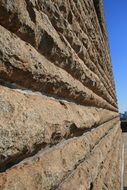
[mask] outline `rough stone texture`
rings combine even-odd
[[[0,190],[70,190],[90,190],[119,190],[121,183],[121,153],[122,145],[120,125],[113,77],[103,12],[103,2],[99,0],[0,0],[0,138]]]

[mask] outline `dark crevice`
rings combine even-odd
[[[18,13],[12,12],[11,11],[6,9],[6,8],[1,5],[0,6],[0,25],[4,26],[4,27],[13,32],[16,32],[20,27],[21,26],[21,22],[20,22],[18,17]]]
[[[73,21],[73,19],[72,12],[70,10],[69,12],[68,17],[68,21],[71,25]]]
[[[59,103],[63,106],[64,106],[65,109],[68,109],[66,103],[64,101],[60,100]]]
[[[93,190],[93,183],[91,181],[90,185],[90,189],[88,190]]]
[[[26,90],[26,88],[20,86],[14,83],[9,82],[2,79],[0,79],[0,85],[3,86],[7,87],[11,89],[15,89]]]
[[[70,133],[68,137],[70,138],[73,137],[79,137],[83,135],[85,133],[91,131],[91,130],[96,128],[98,126],[96,124],[94,125],[90,128],[87,128],[83,129],[85,128],[82,129],[77,127],[75,123],[71,123],[69,127],[70,129]]]
[[[35,24],[36,21],[36,16],[35,12],[33,8],[34,8],[31,2],[27,0],[25,0],[26,2],[26,7],[28,12],[31,19]]]
[[[47,32],[44,32],[42,36],[41,37],[40,44],[38,45],[38,49],[40,53],[41,53],[45,56],[49,56],[51,53],[52,49],[54,45],[54,43],[53,39],[50,35],[49,36]]]
[[[78,127],[74,124],[76,123],[72,123],[70,126],[70,136],[74,136],[77,137],[83,135],[84,131],[83,129],[76,128]]]
[[[38,153],[41,149],[44,149],[47,145],[47,143],[43,142],[42,144],[38,144],[33,147],[34,150],[31,152],[30,153],[28,149],[27,146],[24,146],[22,151],[21,149],[22,152],[13,156],[14,157],[9,158],[5,161],[4,162],[4,163],[0,163],[0,173],[5,172],[6,170],[11,168],[19,163],[25,159],[33,156]],[[1,155],[0,158],[1,162],[2,162],[2,158],[3,159]]]

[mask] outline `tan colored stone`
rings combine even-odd
[[[102,0],[0,0],[0,190],[96,190],[119,190],[121,185],[121,151],[122,145],[120,125],[116,95],[109,50],[104,18]]]
[[[94,175],[96,176],[98,172],[98,169],[101,163],[105,158],[109,149],[110,151],[112,141],[115,136],[119,126],[114,125],[117,127],[110,129],[109,130],[108,134],[105,136],[103,131],[103,135],[99,137],[101,139],[99,142],[98,136],[96,139],[96,128],[92,135],[90,132],[83,136],[79,138],[75,138],[62,143],[54,148],[49,149],[39,153],[32,158],[25,160],[18,165],[4,173],[0,175],[1,180],[7,180],[4,188],[4,182],[1,183],[1,187],[4,189],[17,189],[30,189],[32,190],[37,188],[39,189],[43,189],[47,190],[53,188],[57,189],[57,188],[62,181],[67,178],[70,186],[72,184],[71,179],[73,182],[73,188],[76,189],[80,186],[82,178],[79,179],[77,176],[78,174],[78,170],[83,170],[85,180],[83,184],[84,188],[89,187],[90,181],[95,178]],[[68,189],[69,186],[65,183],[67,185],[64,185],[65,189]],[[70,174],[71,178],[68,180],[67,176]],[[91,178],[88,176],[90,175],[94,176]],[[87,165],[88,167],[89,170],[87,170]],[[100,130],[102,130],[101,128],[100,126]],[[26,181],[27,178],[27,183]]]
[[[31,11],[36,19],[37,22],[35,23],[31,20],[30,16],[27,11],[27,3],[30,4],[30,0],[25,3],[25,0],[21,1],[23,2],[19,5],[18,1],[12,2],[11,1],[8,7],[6,6],[6,2],[3,0],[3,4],[1,4],[1,9],[2,9],[0,17],[2,17],[0,21],[2,25],[8,28],[12,31],[16,33],[22,39],[30,43],[40,52],[47,57],[47,59],[51,61],[60,67],[64,68],[66,70],[73,76],[79,80],[86,86],[93,90],[96,93],[101,96],[112,104],[116,106],[114,100],[107,92],[109,89],[102,84],[103,79],[98,72],[97,72],[98,76],[96,75],[95,74],[97,70],[97,69],[96,65],[92,64],[92,71],[94,66],[94,73],[90,71],[83,62],[87,63],[88,62],[90,58],[86,60],[84,54],[83,61],[77,55],[64,37],[67,33],[68,34],[72,27],[74,31],[71,36],[73,38],[73,43],[72,47],[75,49],[76,46],[79,49],[81,49],[83,45],[82,42],[80,45],[76,44],[74,44],[75,39],[78,39],[76,35],[74,35],[76,31],[75,32],[76,27],[80,32],[80,28],[77,27],[79,24],[75,26],[75,22],[74,25],[70,26],[70,24],[69,23],[68,29],[69,31],[65,32],[67,29],[65,30],[64,31],[64,36],[60,36],[59,32],[56,31],[50,21],[47,15],[42,12],[41,13],[35,5],[35,2],[32,6],[31,4]],[[15,31],[15,26],[13,26],[14,22],[10,20],[16,15],[20,15],[19,16],[15,18],[17,19],[18,28]],[[4,23],[3,15],[4,15],[8,16],[6,20],[8,23],[8,25]],[[7,10],[8,8],[12,15],[8,15],[6,8]],[[90,67],[91,63],[90,62],[87,66]],[[47,42],[49,43],[44,43],[45,40],[49,41]],[[51,10],[53,9],[54,5],[52,5]],[[57,56],[57,60],[53,58]],[[18,23],[22,23],[22,25],[18,24]],[[107,81],[104,78],[104,82]],[[80,40],[83,41],[83,38]],[[101,82],[100,80],[99,78],[101,78]],[[85,38],[85,33],[84,36]]]
[[[103,99],[95,94],[81,83],[70,75],[67,72],[48,61],[45,57],[41,55],[31,46],[22,41],[13,34],[9,32],[0,25],[0,52],[3,56],[0,57],[0,71],[1,79],[9,80],[18,84],[25,87],[43,92],[66,99],[85,105],[96,105],[97,107],[108,108],[111,110],[117,111],[117,108],[111,105]]]
[[[80,162],[82,163],[77,167],[76,168],[69,177],[65,179],[65,181],[61,183],[58,189],[61,190],[68,190],[70,186],[72,190],[77,190],[78,188],[81,189],[88,190],[92,188],[93,188],[93,183],[97,176],[100,170],[101,165],[105,160],[107,157],[108,152],[111,150],[112,144],[110,143],[115,143],[118,139],[115,139],[115,136],[116,134],[116,138],[118,138],[119,134],[118,129],[117,127],[117,133],[114,132],[114,128],[112,131],[112,135],[110,136],[109,134],[105,137],[102,140],[93,151],[94,152],[91,152],[90,156],[85,158],[84,162]],[[113,134],[114,136],[114,137],[111,137]],[[116,140],[114,142],[114,139]]]
[[[52,146],[64,139],[64,140],[78,136],[82,135],[86,131],[93,127],[97,127],[105,122],[109,122],[118,115],[117,113],[101,109],[85,107],[64,101],[56,100],[50,97],[47,97],[38,93],[34,93],[29,91],[23,90],[11,90],[5,87],[0,87],[0,119],[0,133],[1,137],[0,144],[0,166],[4,165],[7,166],[8,162],[13,164],[17,161],[19,161],[26,157],[27,157],[43,148],[48,146]],[[114,119],[116,120],[111,121],[111,125],[119,119]],[[100,133],[97,132],[96,136],[100,137]],[[104,130],[102,128],[102,133]]]
[[[97,177],[93,183],[93,190],[104,189],[105,189],[105,187],[109,189],[114,189],[119,190],[121,186],[121,174],[122,173],[118,172],[119,169],[120,171],[121,166],[120,159],[121,157],[119,158],[120,153],[122,148],[121,149],[122,144],[121,139],[121,135],[117,140],[117,142],[113,144],[112,148],[101,167],[100,168],[100,172],[99,170],[98,175]],[[114,179],[114,175],[115,173],[115,181],[116,179],[117,183],[112,182],[113,187],[112,188],[107,185],[107,183],[109,183],[110,179]],[[114,166],[118,169],[117,172],[119,173],[117,174],[116,175],[114,168],[112,166],[112,165],[116,165]],[[111,178],[106,180],[106,176],[108,176],[108,178]],[[113,168],[113,169],[109,169],[112,168]]]

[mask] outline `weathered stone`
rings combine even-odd
[[[121,185],[121,150],[122,144],[117,102],[111,64],[104,18],[102,0],[15,0],[0,0],[0,138],[0,190],[70,190],[119,190]]]
[[[109,153],[108,156],[105,161],[102,165],[97,177],[93,183],[93,190],[102,189],[106,189],[104,188],[105,186],[109,189],[120,189],[120,183],[121,173],[118,171],[120,171],[121,165],[119,156],[120,154],[121,149],[122,151],[121,143],[122,145],[121,141],[121,137],[120,135],[119,140],[117,138],[117,142],[113,144],[112,149]],[[108,185],[110,180],[111,179],[116,180],[113,182],[111,182],[112,187]],[[118,173],[116,173],[115,174],[115,170],[117,170]],[[108,179],[105,178],[109,177],[108,178]],[[113,159],[113,163],[112,161]],[[113,167],[114,166],[116,167]]]
[[[79,58],[71,47],[67,42],[63,36],[61,41],[60,35],[54,28],[51,23],[47,16],[42,12],[40,12],[36,9],[33,10],[35,15],[36,15],[36,20],[38,21],[35,25],[29,18],[29,14],[27,14],[27,10],[25,2],[21,4],[22,5],[17,7],[17,9],[15,8],[16,4],[13,2],[11,2],[9,8],[8,6],[9,11],[14,15],[14,11],[17,16],[20,12],[22,14],[16,19],[19,19],[18,23],[22,23],[23,24],[18,26],[20,27],[16,33],[16,31],[14,32],[24,40],[30,43],[43,54],[50,60],[57,65],[63,68],[73,75],[75,77],[80,80],[87,86],[103,97],[112,104],[115,105],[114,101],[107,92],[109,88],[104,89],[106,88],[104,86],[98,77],[85,66],[83,62],[84,61],[87,62],[85,58],[85,56],[83,61],[80,59]],[[26,35],[32,35],[29,31],[24,34],[24,26],[27,32],[28,26],[34,34],[32,37]],[[12,21],[11,23],[11,27],[8,23],[7,27],[8,28],[13,31],[14,27]],[[3,15],[1,11],[1,21],[2,25],[6,25],[3,22]],[[7,8],[5,2],[4,4],[4,8],[5,14]],[[8,15],[8,22],[9,22],[9,24],[12,17],[10,14],[10,18]],[[95,67],[97,66],[91,66],[94,67],[94,72],[96,73],[97,68]],[[57,60],[56,61],[55,56],[57,56]],[[72,32],[72,37],[74,37],[73,33]],[[22,10],[22,8],[24,10],[24,14]],[[99,73],[97,73],[99,76],[100,77]],[[88,66],[90,65],[92,64],[88,64]],[[75,29],[77,28],[76,26]],[[47,43],[44,42],[46,41]]]
[[[15,187],[21,186],[22,189],[25,188],[35,189],[39,185],[38,187],[47,190],[53,188],[57,189],[59,185],[67,176],[73,172],[77,174],[77,169],[74,169],[78,167],[84,169],[84,176],[87,177],[85,169],[89,175],[94,175],[94,171],[97,176],[99,166],[106,156],[108,151],[111,147],[112,140],[116,135],[119,125],[115,125],[116,127],[112,129],[109,129],[109,133],[105,136],[105,133],[100,126],[101,131],[100,135],[95,135],[98,129],[95,129],[92,134],[89,132],[85,135],[79,138],[75,138],[62,143],[54,148],[41,152],[34,157],[23,162],[11,169],[6,172],[6,174],[1,174],[0,178],[6,179],[9,190]],[[77,176],[67,180],[71,183],[71,179],[75,182],[73,187],[77,190],[80,180]],[[85,182],[88,186],[84,186],[84,188],[89,187],[88,183],[90,182],[86,178]],[[23,180],[20,179],[27,177],[27,183]],[[38,180],[34,176],[40,176],[38,185]],[[87,171],[87,165],[91,168]],[[68,189],[68,185],[65,185],[66,189]],[[10,186],[10,181],[12,183]],[[99,143],[99,138],[100,138],[100,142]]]
[[[0,54],[3,54],[0,58],[0,70],[1,78],[5,80],[9,80],[25,87],[47,93],[76,102],[81,104],[88,105],[94,104],[98,107],[107,108],[118,111],[116,110],[118,109],[111,105],[103,99],[95,94],[81,83],[66,72],[62,69],[56,66],[47,60],[42,56],[31,46],[22,41],[13,34],[12,34],[2,27],[0,25]]]
[[[58,189],[62,190],[66,190],[69,189],[70,185],[72,188],[72,190],[76,190],[77,188],[82,189],[82,188],[86,190],[87,190],[93,187],[93,182],[98,174],[100,170],[101,165],[105,160],[107,156],[107,155],[110,150],[112,146],[110,143],[112,143],[112,140],[115,144],[116,141],[113,141],[113,140],[115,137],[116,136],[112,137],[113,134],[115,134],[113,130],[112,133],[112,135],[111,134],[109,135],[108,133],[107,137],[103,138],[103,139],[91,153],[90,157],[87,157],[85,161],[81,163],[65,181],[61,183]]]
[[[34,93],[29,91],[23,90],[19,90],[15,89],[11,90],[5,87],[0,87],[1,94],[0,95],[0,110],[1,108],[0,117],[0,134],[2,138],[0,141],[0,166],[6,167],[9,163],[13,165],[16,161],[20,161],[24,158],[36,153],[38,151],[44,147],[51,146],[59,142],[63,139],[65,140],[71,138],[82,135],[86,131],[94,127],[94,128],[100,125],[105,122],[110,121],[112,126],[117,120],[109,121],[118,116],[117,113],[101,109],[85,107],[64,101],[52,99],[38,93]]]

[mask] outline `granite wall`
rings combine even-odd
[[[107,35],[105,27],[103,4],[102,0],[0,0],[0,138],[0,190],[106,190],[120,190],[121,180],[121,158],[122,144],[121,135],[114,81],[112,71]]]

